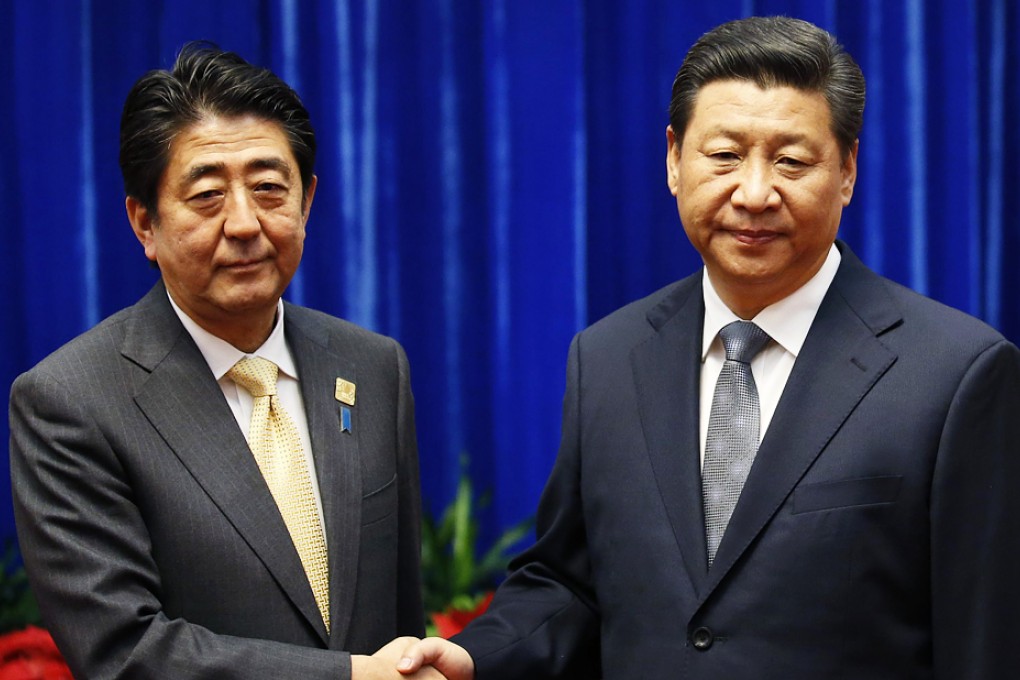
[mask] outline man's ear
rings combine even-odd
[[[855,140],[851,149],[846,158],[842,161],[841,174],[842,179],[841,184],[841,190],[842,202],[844,207],[850,203],[855,185],[857,173],[857,161],[859,146],[859,140]]]
[[[303,223],[306,224],[309,216],[317,185],[317,176],[312,175],[308,186],[304,193],[302,200],[302,211]]]
[[[156,220],[153,214],[136,198],[128,196],[125,201],[126,212],[133,231],[136,237],[143,246],[146,257],[153,262],[157,262],[157,250],[155,236],[153,230],[156,225]]]
[[[677,140],[671,125],[667,125],[666,129],[667,151],[666,155],[667,185],[672,195],[677,196],[679,178],[679,161],[680,155],[679,140]]]

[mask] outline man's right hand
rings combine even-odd
[[[351,680],[442,680],[443,676],[432,667],[419,665],[413,670],[397,672],[397,664],[403,662],[404,650],[415,644],[419,644],[419,639],[412,637],[401,637],[390,642],[371,656],[357,655],[351,655]]]
[[[442,638],[432,637],[419,641],[415,641],[404,649],[402,657],[396,667],[405,677],[418,671],[424,666],[430,665],[445,676],[449,680],[474,680],[474,662],[466,650],[456,644]]]

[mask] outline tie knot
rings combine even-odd
[[[749,363],[770,339],[770,336],[754,323],[745,321],[735,321],[722,328],[719,333],[725,349],[726,359],[743,363]]]
[[[227,375],[237,384],[245,389],[255,398],[275,395],[278,372],[278,366],[271,361],[258,357],[247,357],[240,360],[228,371]]]

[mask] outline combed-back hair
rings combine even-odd
[[[782,86],[823,93],[831,110],[831,129],[839,144],[844,158],[850,153],[862,127],[865,101],[865,82],[859,66],[831,34],[808,22],[787,17],[770,17],[751,17],[722,24],[703,35],[688,52],[674,80],[669,111],[670,123],[677,139],[682,140],[699,91],[705,85],[714,81],[735,79],[751,81],[763,89]]]
[[[235,53],[222,50],[211,42],[190,42],[182,48],[171,70],[153,70],[141,77],[128,94],[121,117],[119,159],[126,194],[136,199],[153,214],[157,212],[159,183],[169,161],[171,143],[181,131],[208,116],[250,116],[279,123],[287,137],[299,168],[303,194],[307,192],[313,175],[316,149],[315,137],[308,113],[294,90],[269,70],[252,65]]]

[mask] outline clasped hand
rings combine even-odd
[[[427,638],[422,640],[412,637],[401,637],[392,641],[370,656],[352,655],[352,680],[443,680],[474,680],[474,662],[464,649],[449,641],[441,638]]]

